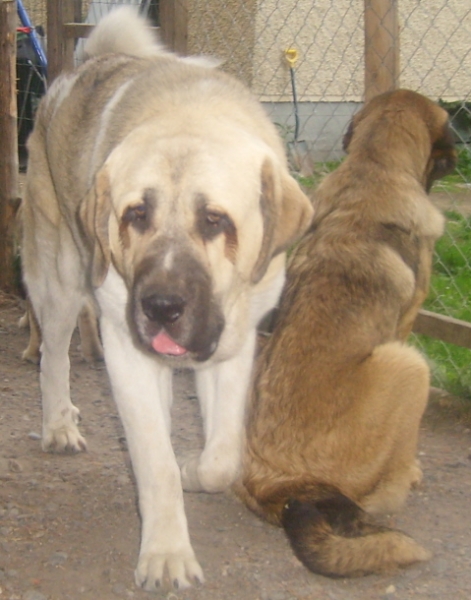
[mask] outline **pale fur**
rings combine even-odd
[[[107,17],[100,22],[100,28],[95,28],[87,39],[84,46],[84,59],[107,53],[120,53],[141,58],[150,58],[160,56],[170,57],[187,63],[210,67],[217,67],[223,62],[214,57],[206,56],[195,56],[181,57],[169,51],[161,41],[157,33],[151,29],[144,17],[140,15],[135,7],[129,6],[122,6],[112,10]]]
[[[160,41],[158,37],[148,25],[145,19],[139,15],[137,8],[129,6],[123,6],[118,9],[113,9],[100,23],[100,27],[94,29],[85,42],[84,51],[87,57],[97,56],[106,53],[121,53],[133,56],[144,58],[167,54],[173,56]]]
[[[141,546],[135,577],[137,584],[153,592],[166,580],[181,589],[204,577],[190,543],[181,489],[216,492],[227,488],[239,472],[247,387],[251,375],[257,323],[276,303],[284,281],[284,249],[308,227],[313,206],[289,174],[281,140],[259,104],[240,83],[217,70],[163,53],[160,46],[154,46],[143,22],[125,11],[111,13],[97,28],[90,41],[92,52],[106,52],[89,60],[62,84],[60,79],[41,104],[29,145],[30,154],[24,213],[23,265],[25,281],[42,333],[41,385],[43,408],[43,449],[82,451],[87,445],[77,426],[78,410],[70,400],[68,346],[83,301],[91,294],[98,303],[105,360],[117,406],[124,425],[138,487],[142,527]],[[179,285],[194,274],[183,271],[188,261],[197,266],[205,301],[201,314],[222,314],[224,326],[219,338],[209,346],[212,356],[204,359],[158,357],[139,337],[137,319],[127,311],[137,291],[136,277],[172,277]],[[170,408],[172,400],[172,370],[183,366],[194,367],[205,430],[205,447],[201,454],[176,459],[170,441]],[[231,227],[205,239],[199,229],[198,210],[223,212]],[[152,197],[145,231],[130,225],[127,216],[151,189]],[[204,337],[208,331],[198,329],[200,321],[186,310],[181,319],[188,330]],[[129,34],[138,57],[127,56]]]

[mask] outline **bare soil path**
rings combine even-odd
[[[0,297],[0,600],[115,600],[121,598],[145,599],[150,596],[133,585],[133,571],[138,555],[139,527],[136,494],[123,434],[109,390],[106,372],[83,362],[74,339],[71,351],[73,398],[83,414],[82,430],[88,439],[89,452],[72,457],[41,453],[39,435],[41,422],[37,366],[20,361],[21,351],[26,346],[27,333],[16,326],[22,311],[18,300]],[[435,554],[431,561],[400,572],[351,580],[332,580],[308,573],[294,557],[281,531],[254,518],[231,494],[186,494],[185,499],[193,545],[205,572],[206,585],[186,591],[161,593],[167,600],[363,600],[376,599],[403,600],[424,599],[469,600],[471,596],[471,433],[465,422],[450,416],[434,402],[426,417],[421,434],[420,454],[426,476],[420,489],[412,493],[404,510],[394,518],[394,524],[419,540]],[[173,435],[177,451],[201,445],[200,421],[190,375],[184,371],[176,377],[177,397],[173,411]]]
[[[16,327],[23,308],[18,300],[0,296],[0,600],[115,600],[121,598],[145,599],[152,596],[134,587],[133,570],[137,559],[140,527],[135,490],[125,439],[111,395],[105,370],[87,365],[82,359],[75,338],[71,347],[72,395],[83,416],[82,429],[88,440],[89,452],[74,457],[41,453],[39,437],[41,420],[38,369],[20,358],[27,341],[27,332]],[[466,600],[471,599],[471,431],[468,422],[456,415],[454,400],[443,396],[432,401],[422,426],[420,455],[425,475],[422,487],[412,493],[406,506],[392,522],[434,551],[433,559],[428,563],[394,573],[351,580],[332,580],[308,573],[294,557],[281,531],[256,519],[230,494],[186,494],[185,499],[193,545],[205,572],[206,585],[183,592],[165,592],[160,595],[168,600],[411,600],[415,599]],[[198,447],[202,443],[200,418],[190,375],[184,371],[176,377],[177,398],[173,410],[173,435],[176,452]],[[433,193],[434,201],[443,210],[452,209],[471,215],[471,191],[464,188],[461,194]],[[20,192],[24,184],[24,174],[20,175]]]

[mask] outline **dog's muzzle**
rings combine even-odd
[[[184,253],[174,257],[171,270],[165,269],[158,253],[143,260],[137,270],[131,297],[130,322],[137,339],[146,349],[167,357],[184,357],[199,361],[207,360],[216,350],[224,325],[224,319],[221,309],[213,297],[211,279],[204,267],[192,256]]]

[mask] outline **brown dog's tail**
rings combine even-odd
[[[368,522],[367,514],[357,505],[338,491],[326,499],[314,501],[290,500],[283,509],[281,521],[296,556],[310,571],[332,577],[349,577],[381,572],[429,559],[431,555],[411,538],[401,532]]]

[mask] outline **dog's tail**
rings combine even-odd
[[[334,492],[324,499],[315,501],[307,500],[290,500],[284,506],[281,517],[281,521],[296,557],[311,571],[331,577],[351,577],[387,571],[429,559],[431,554],[408,536],[397,530],[390,529],[371,522],[365,512],[357,505],[339,492]]]
[[[161,54],[170,54],[162,44],[145,19],[139,15],[138,10],[130,6],[122,6],[113,10],[107,15],[101,19],[86,41],[84,49],[86,57],[96,56],[108,53],[120,53],[138,57],[149,57]]]
[[[160,40],[155,30],[152,29],[146,19],[138,13],[137,9],[131,6],[120,6],[101,19],[86,41],[84,47],[84,59],[110,53],[125,54],[140,58],[150,58],[158,56],[173,57],[184,62],[212,68],[219,66],[222,62],[216,58],[207,56],[198,56],[180,57],[167,49]]]

